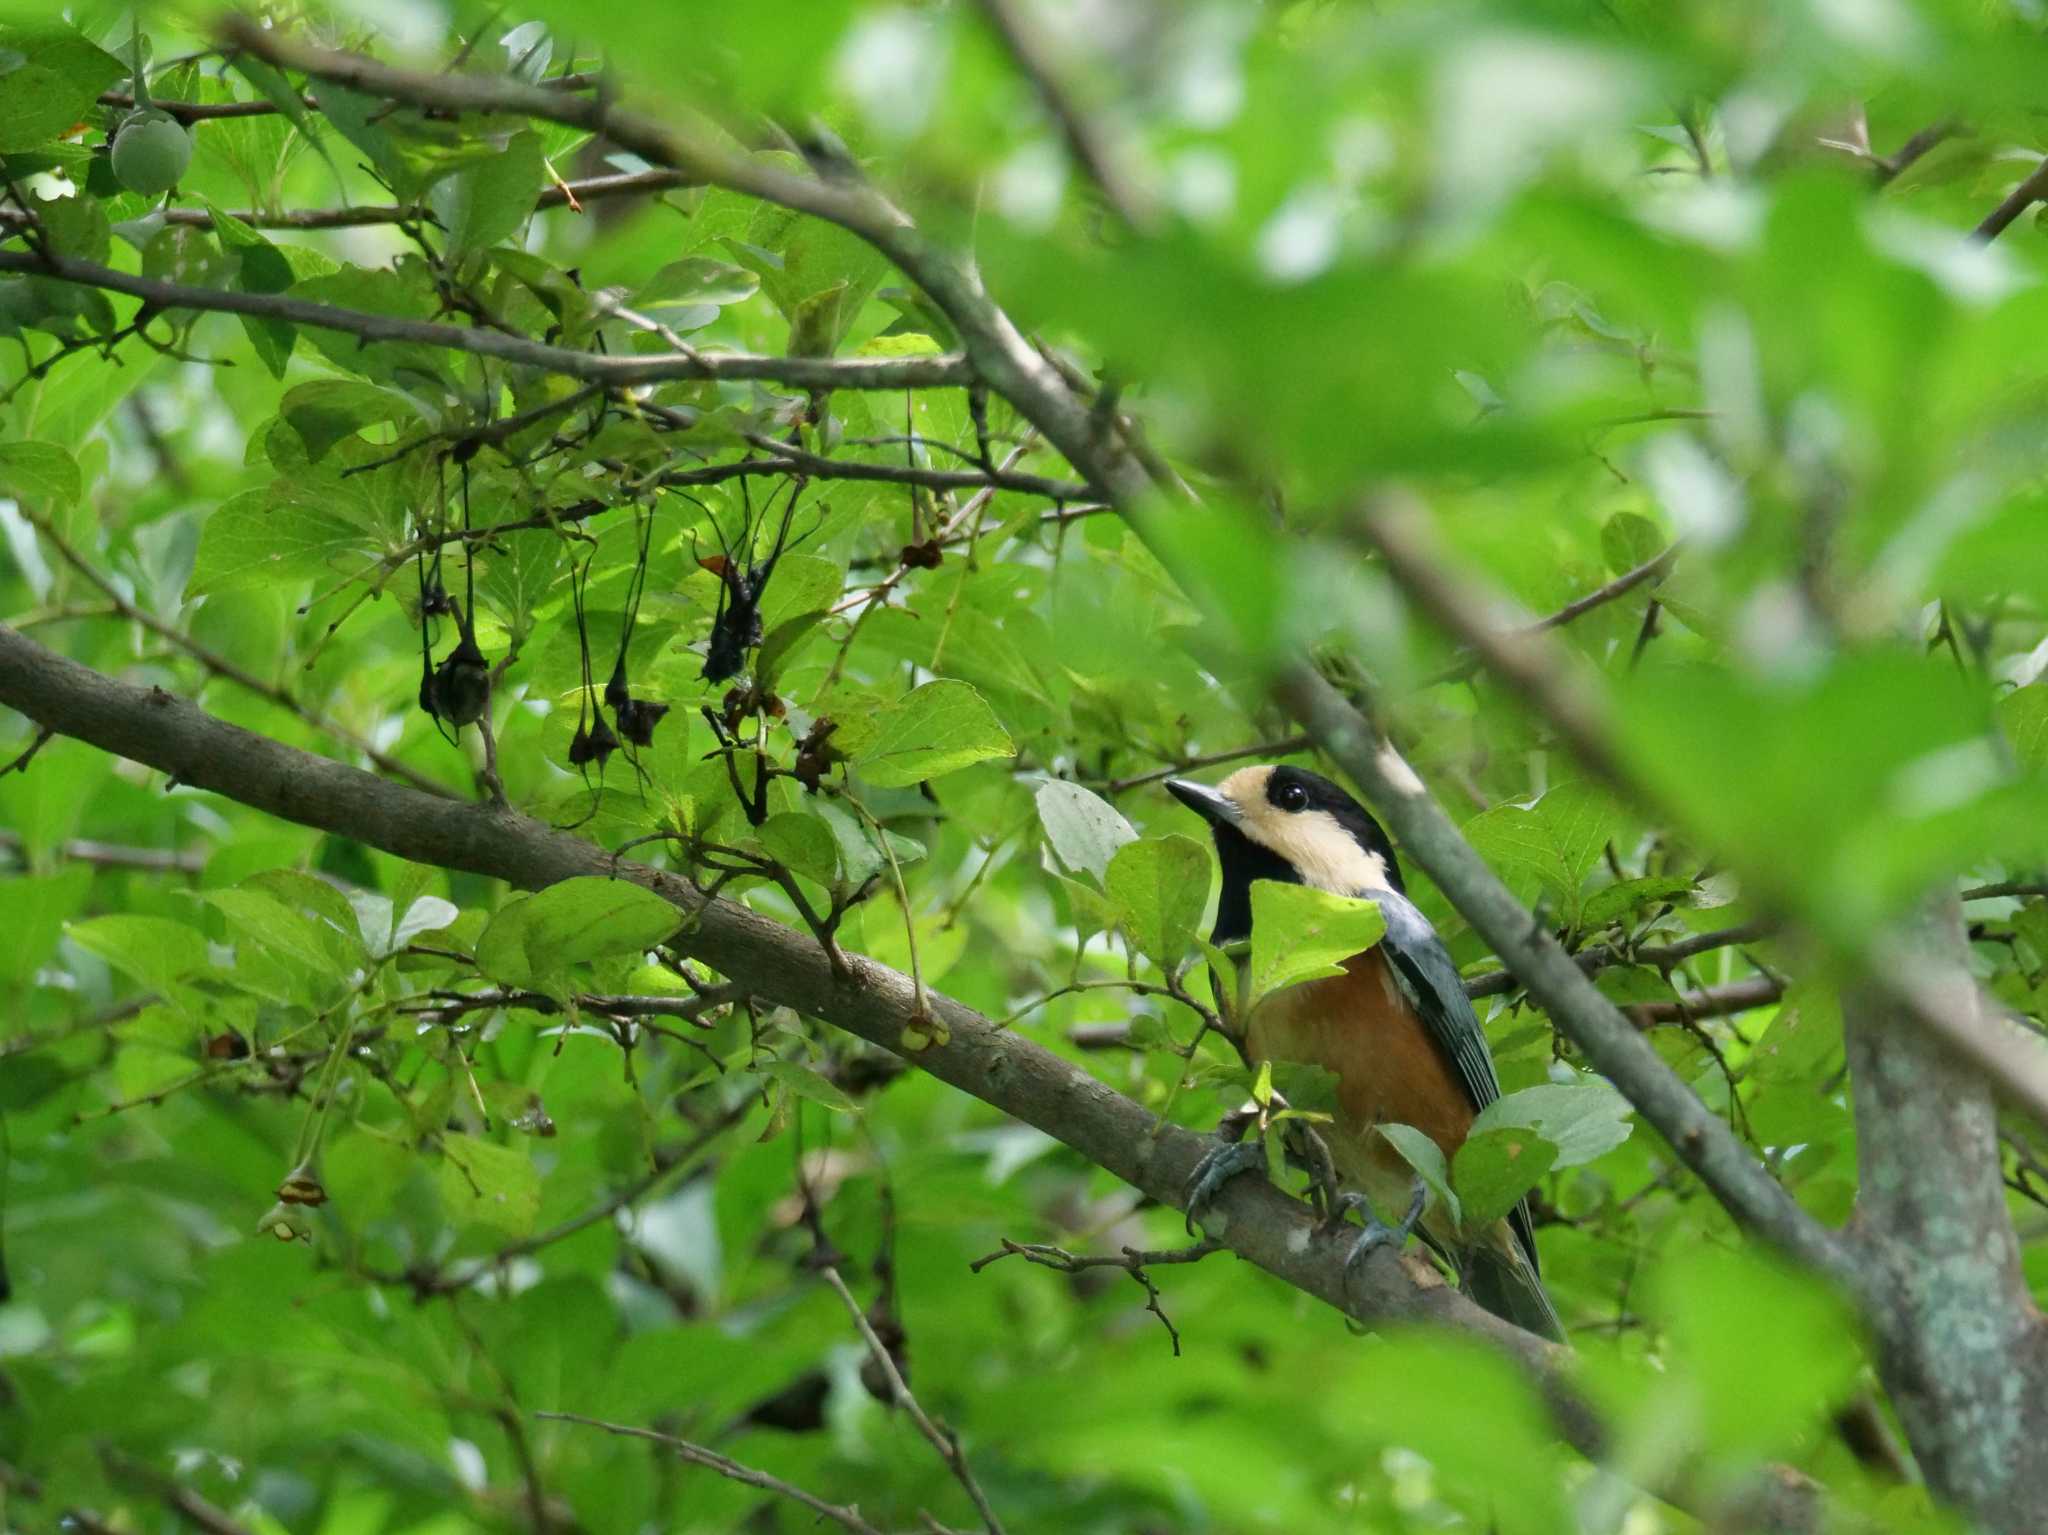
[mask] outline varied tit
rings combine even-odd
[[[1450,1164],[1480,1110],[1501,1096],[1486,1039],[1452,959],[1430,923],[1406,896],[1394,850],[1380,825],[1349,794],[1326,778],[1294,767],[1253,766],[1236,772],[1214,788],[1179,778],[1167,781],[1167,790],[1210,823],[1221,870],[1221,891],[1212,941],[1222,945],[1250,938],[1252,882],[1273,879],[1376,902],[1387,926],[1383,940],[1345,962],[1343,975],[1283,988],[1258,1002],[1238,1043],[1251,1064],[1288,1061],[1323,1067],[1338,1079],[1333,1122],[1321,1129],[1345,1193],[1363,1196],[1374,1210],[1407,1209],[1398,1225],[1371,1218],[1351,1255],[1354,1262],[1382,1244],[1402,1245],[1421,1219],[1421,1235],[1459,1270],[1463,1287],[1477,1304],[1528,1330],[1561,1339],[1560,1323],[1541,1283],[1531,1224],[1524,1204],[1482,1235],[1459,1233],[1438,1207],[1424,1216],[1424,1186],[1377,1126],[1404,1123],[1430,1136]],[[1258,1146],[1227,1143],[1206,1157],[1190,1184],[1188,1208],[1192,1221],[1230,1175],[1265,1166]]]

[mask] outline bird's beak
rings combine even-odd
[[[1185,805],[1213,825],[1237,826],[1242,818],[1237,806],[1233,801],[1213,788],[1190,780],[1176,778],[1166,780],[1164,787]]]

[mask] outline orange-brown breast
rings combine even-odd
[[[1340,1172],[1378,1198],[1375,1188],[1407,1188],[1413,1174],[1374,1128],[1387,1121],[1412,1125],[1431,1137],[1450,1161],[1467,1134],[1477,1113],[1446,1057],[1395,982],[1382,950],[1377,946],[1345,962],[1345,974],[1288,988],[1262,1001],[1250,1020],[1246,1046],[1253,1061],[1296,1061],[1324,1067],[1338,1076],[1335,1121],[1328,1135]]]

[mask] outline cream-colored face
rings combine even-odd
[[[1261,765],[1238,770],[1216,787],[1237,811],[1237,828],[1247,839],[1285,858],[1308,886],[1341,895],[1371,894],[1392,889],[1384,859],[1366,849],[1326,810],[1289,811],[1269,802],[1267,790],[1273,767]]]

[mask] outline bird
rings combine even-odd
[[[1366,1224],[1347,1261],[1354,1264],[1383,1244],[1400,1248],[1416,1231],[1457,1270],[1463,1289],[1478,1305],[1524,1328],[1561,1342],[1564,1329],[1543,1285],[1526,1201],[1482,1233],[1460,1232],[1439,1205],[1426,1208],[1424,1183],[1377,1127],[1387,1122],[1414,1126],[1437,1143],[1448,1167],[1480,1111],[1502,1095],[1486,1039],[1453,960],[1431,923],[1407,896],[1393,845],[1375,818],[1337,783],[1304,768],[1261,764],[1240,769],[1213,787],[1181,777],[1167,780],[1165,789],[1209,824],[1222,878],[1212,942],[1220,948],[1252,936],[1252,885],[1261,879],[1287,882],[1376,903],[1386,926],[1381,940],[1343,963],[1343,974],[1289,986],[1257,1000],[1237,1042],[1251,1067],[1287,1060],[1324,1068],[1336,1077],[1334,1113],[1322,1130],[1346,1206],[1367,1208]],[[1188,1183],[1187,1209],[1192,1223],[1229,1177],[1265,1166],[1264,1151],[1224,1132]],[[1390,1226],[1377,1213],[1406,1205],[1405,1216]]]

